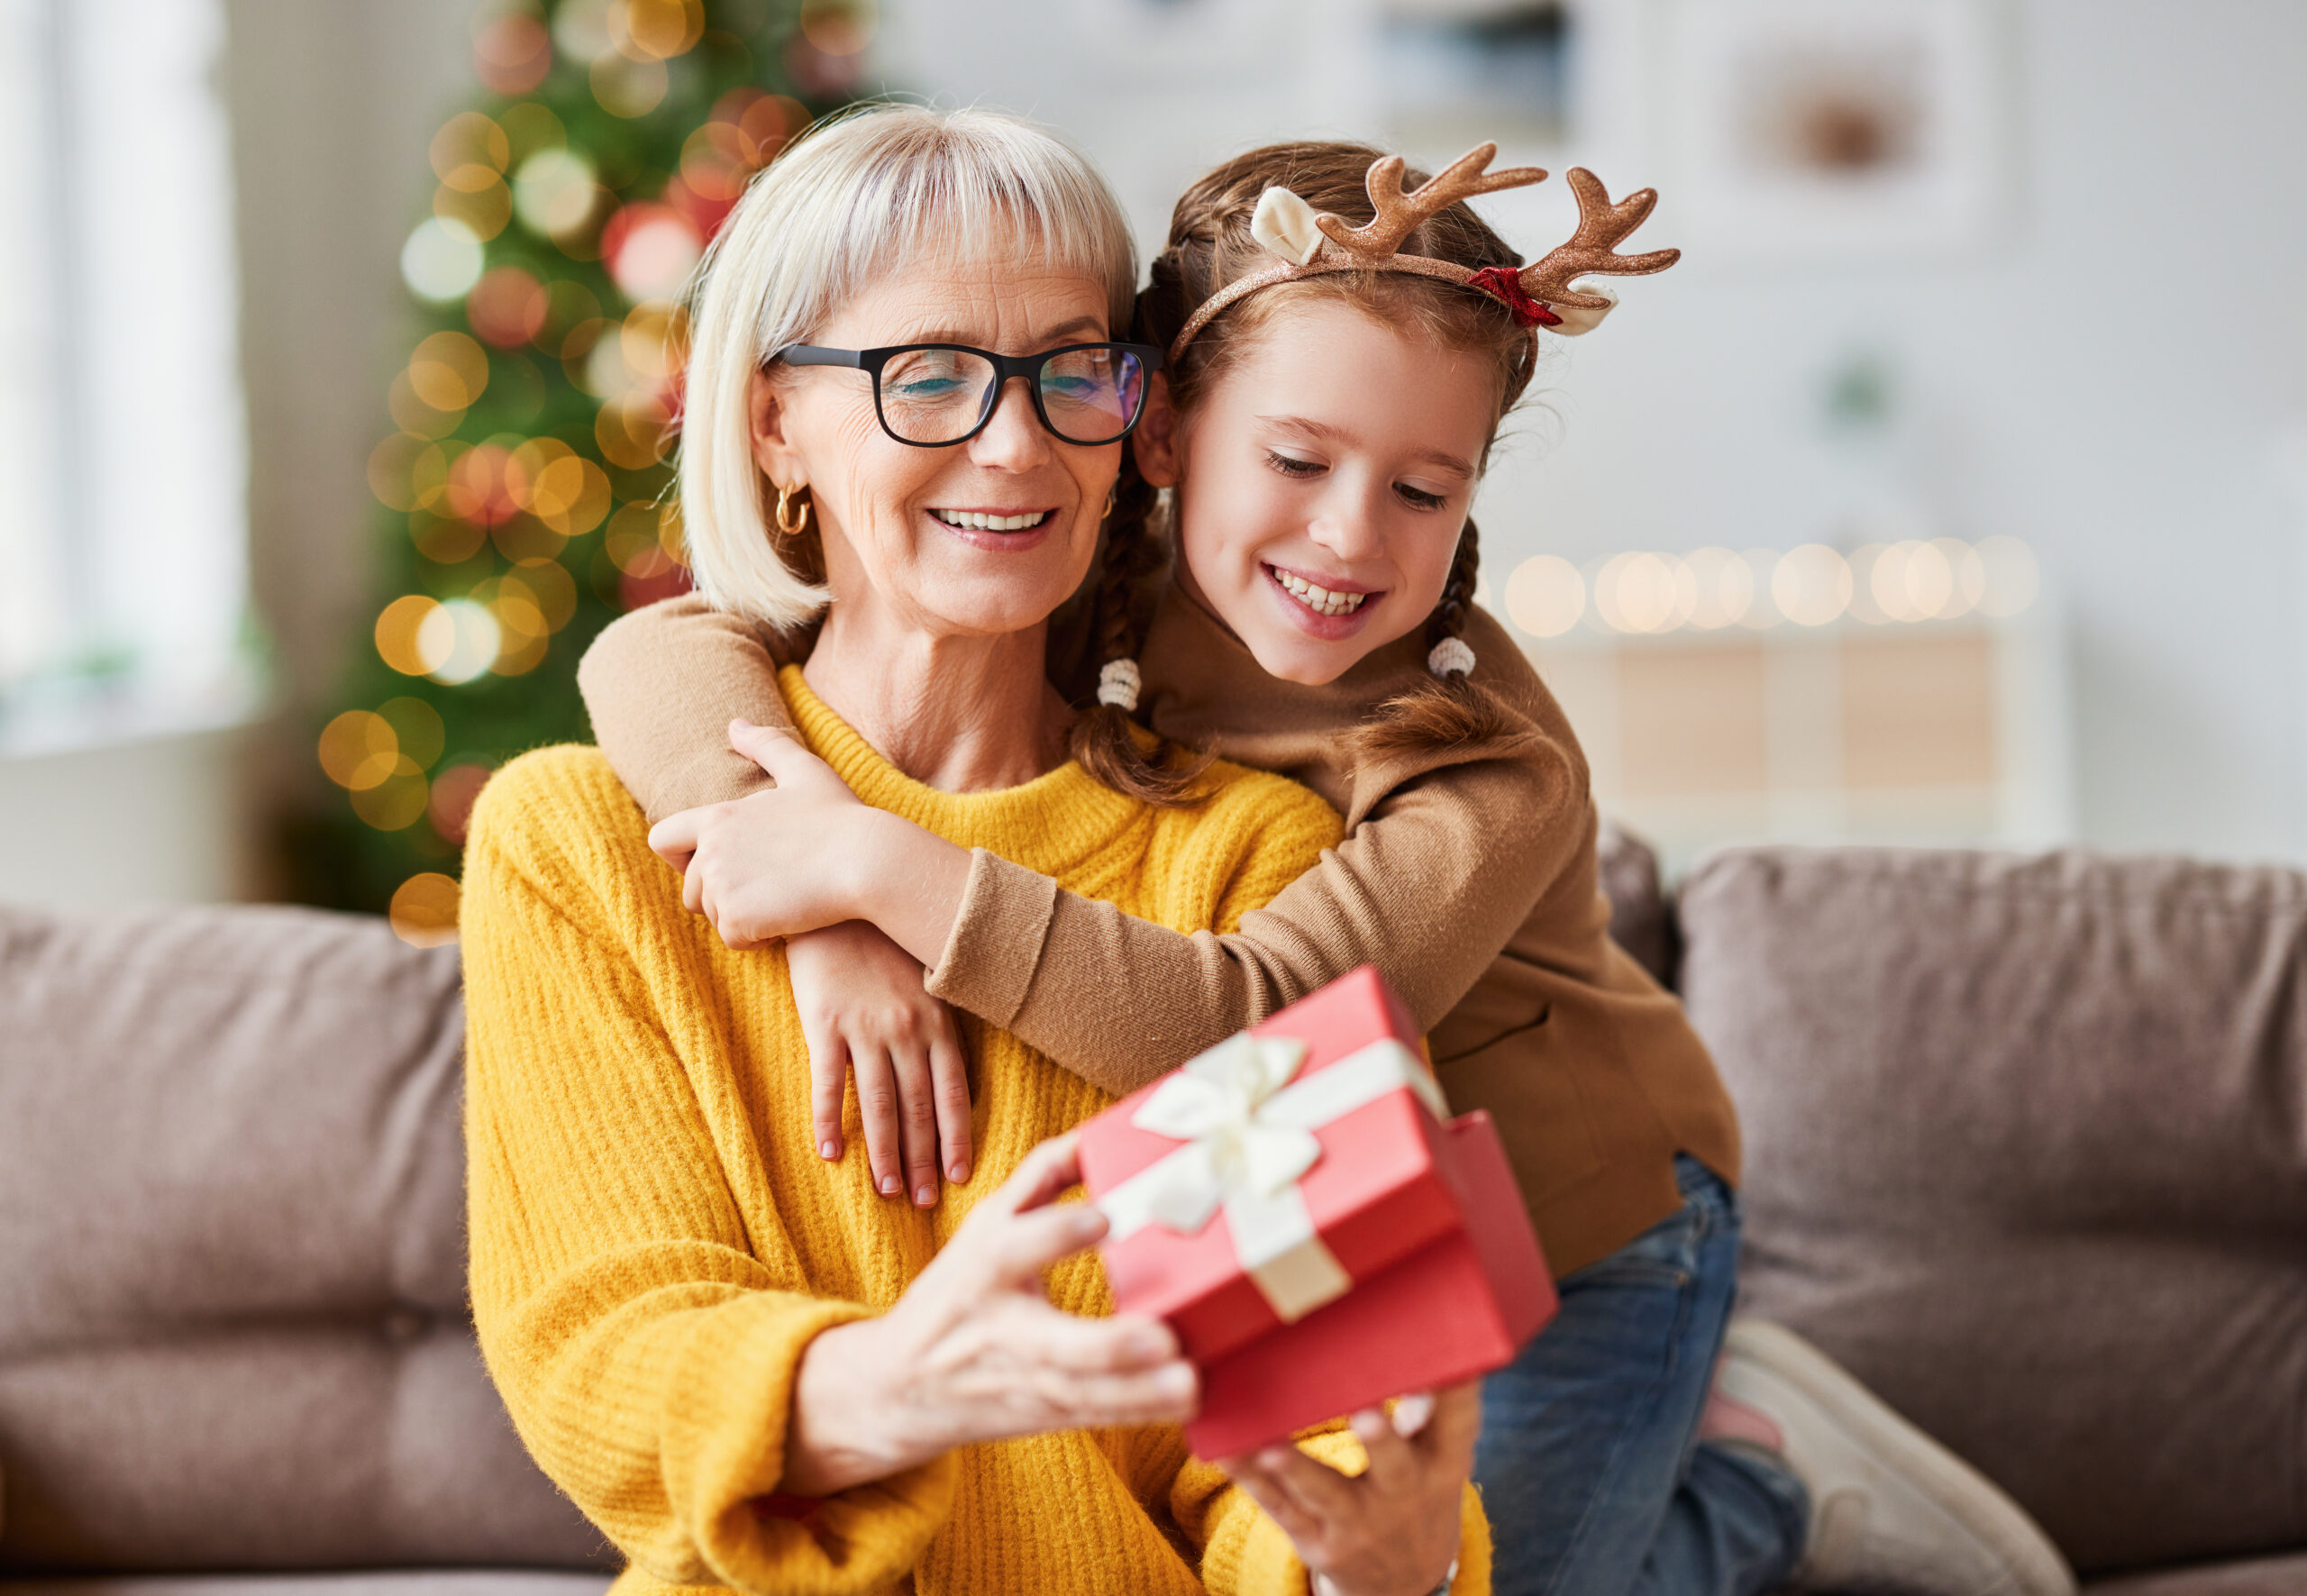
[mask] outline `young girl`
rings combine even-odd
[[[580,677],[604,752],[654,820],[658,850],[688,864],[687,895],[734,945],[785,935],[812,1043],[821,1153],[842,1157],[844,1075],[855,1068],[862,1129],[880,1190],[935,1203],[938,1150],[953,1180],[969,1175],[967,1082],[944,1000],[1017,1035],[1098,1087],[1122,1094],[1359,963],[1375,962],[1421,1021],[1450,1103],[1495,1117],[1563,1294],[1560,1318],[1486,1388],[1479,1467],[1505,1591],[1767,1591],[1786,1582],[1858,1582],[1938,1557],[1947,1591],[2070,1591],[2063,1565],[2016,1507],[1784,1331],[1743,1326],[1709,1401],[1735,1288],[1738,1138],[1732,1106],[1679,1005],[1608,939],[1586,762],[1559,708],[1504,629],[1473,604],[1479,543],[1466,514],[1500,424],[1531,379],[1539,328],[1585,332],[1611,302],[1571,286],[1582,274],[1657,271],[1675,256],[1611,254],[1651,207],[1646,191],[1614,205],[1589,173],[1572,172],[1582,218],[1574,239],[1531,269],[1461,201],[1544,174],[1487,171],[1488,147],[1406,195],[1401,163],[1359,144],[1297,142],[1229,160],[1187,190],[1140,304],[1137,336],[1169,357],[1108,515],[1102,568],[1071,644],[1053,643],[1051,677],[1082,708],[1076,755],[1114,784],[1190,803],[1198,748],[1299,779],[1345,814],[1347,840],[1234,935],[1181,936],[859,805],[827,768],[769,728],[787,721],[773,675],[808,639],[766,633],[700,596],[638,611],[602,634]],[[1837,1498],[1834,1537],[1812,1545],[1812,1507]],[[807,563],[806,518],[779,517]]]

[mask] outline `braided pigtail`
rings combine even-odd
[[[1370,760],[1426,749],[1524,737],[1528,730],[1488,689],[1472,679],[1476,659],[1463,635],[1479,578],[1479,533],[1471,517],[1465,524],[1442,595],[1427,620],[1424,634],[1429,679],[1382,703],[1354,734],[1354,747],[1358,759]]]
[[[1095,700],[1077,718],[1070,734],[1071,756],[1105,786],[1159,807],[1176,807],[1196,800],[1211,756],[1193,754],[1163,739],[1147,747],[1132,724],[1142,689],[1136,657],[1143,643],[1143,621],[1136,597],[1164,564],[1164,544],[1155,527],[1159,494],[1137,470],[1133,454],[1126,451],[1108,521],[1102,566],[1093,615],[1093,656],[1099,667]]]

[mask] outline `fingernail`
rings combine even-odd
[[[969,1167],[964,1162],[957,1161],[949,1166],[948,1172],[949,1179],[957,1183],[966,1182],[969,1177]]]
[[[915,1199],[917,1205],[924,1208],[931,1207],[935,1204],[936,1197],[935,1188],[933,1183],[925,1182],[915,1191]]]
[[[1172,1337],[1164,1328],[1157,1326],[1146,1326],[1132,1333],[1126,1343],[1127,1351],[1135,1357],[1150,1361],[1168,1356],[1172,1350]]]
[[[820,1143],[818,1148],[821,1157],[828,1161],[837,1161],[839,1156],[839,1148],[834,1141],[827,1139]]]
[[[1270,1447],[1259,1452],[1256,1461],[1259,1466],[1267,1470],[1273,1470],[1283,1466],[1286,1460],[1284,1452],[1281,1448]]]
[[[881,1194],[886,1196],[898,1194],[902,1188],[898,1179],[892,1174],[882,1178],[878,1185]]]
[[[1181,1363],[1163,1370],[1156,1377],[1156,1385],[1162,1395],[1167,1398],[1181,1400],[1192,1394],[1196,1382],[1195,1371],[1189,1365]]]

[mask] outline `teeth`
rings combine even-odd
[[[1370,596],[1364,593],[1335,592],[1278,568],[1268,567],[1276,579],[1286,590],[1318,613],[1332,616],[1352,613],[1359,608]]]
[[[1038,525],[1046,516],[1046,511],[1004,516],[976,512],[935,509],[930,513],[947,524],[964,528],[1001,531],[1017,531]]]

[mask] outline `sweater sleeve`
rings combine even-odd
[[[927,985],[929,991],[1015,1035],[1106,1091],[1126,1095],[1187,1058],[1363,963],[1375,963],[1426,1030],[1458,1004],[1505,946],[1574,850],[1585,797],[1582,770],[1555,741],[1534,734],[1499,756],[1445,764],[1386,792],[1352,833],[1232,928],[1181,935],[1132,917],[983,852],[975,853],[960,911]]]
[[[467,857],[461,924],[469,1015],[466,1112],[472,1301],[484,1355],[522,1437],[545,1471],[639,1567],[670,1583],[722,1583],[744,1591],[867,1591],[895,1582],[916,1563],[951,1508],[953,1458],[827,1499],[807,1523],[758,1513],[755,1500],[779,1490],[794,1378],[812,1337],[869,1309],[810,1293],[789,1236],[748,1233],[730,1191],[728,1172],[671,1035],[694,1031],[697,1018],[663,1013],[634,955],[634,940],[651,936],[637,827],[605,827],[598,814],[626,800],[601,773],[574,781],[565,755],[533,755],[497,776],[477,811]]]
[[[740,798],[774,785],[758,766],[728,747],[727,724],[739,716],[763,725],[790,727],[790,716],[778,689],[776,671],[793,658],[792,641],[715,607],[692,592],[636,610],[615,621],[594,640],[579,665],[579,684],[602,753],[652,824],[685,808]]]

